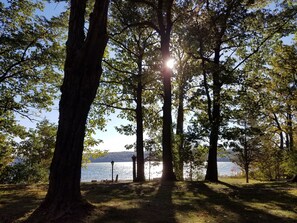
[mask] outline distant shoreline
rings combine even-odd
[[[135,152],[127,151],[121,151],[119,152],[109,152],[105,155],[101,157],[95,158],[97,159],[91,158],[90,159],[91,163],[109,162],[113,161],[116,162],[132,162],[132,156],[137,154]],[[220,162],[231,162],[229,158],[225,157],[221,158],[218,158],[217,161]],[[145,158],[147,158],[149,154],[150,153],[146,152],[144,154]],[[157,161],[159,160],[155,160],[153,161]]]

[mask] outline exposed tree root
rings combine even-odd
[[[297,175],[296,175],[289,181],[292,182],[297,183]]]
[[[62,204],[60,203],[56,203],[48,204],[44,203],[32,213],[32,215],[24,222],[29,223],[79,223],[86,222],[85,220],[90,213],[94,210],[94,206],[86,201],[84,200],[83,200],[75,202]]]

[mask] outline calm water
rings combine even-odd
[[[101,162],[99,163],[91,163],[87,164],[87,166],[82,168],[81,177],[81,182],[89,182],[92,180],[102,181],[103,180],[111,180],[111,162]],[[114,162],[114,179],[117,174],[119,180],[133,180],[132,169],[132,162]],[[218,171],[220,176],[230,176],[238,174],[240,172],[240,168],[235,164],[231,162],[218,162]],[[145,168],[145,173],[146,179],[160,178],[162,173],[162,163],[160,162],[156,163],[156,162],[150,164],[146,161]],[[184,176],[187,176],[186,172]]]

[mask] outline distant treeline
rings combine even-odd
[[[90,158],[91,162],[112,162],[110,161],[119,162],[127,162],[132,161],[132,156],[137,154],[134,152],[122,151],[124,152],[110,152],[103,156],[98,158]],[[145,153],[145,157],[147,157],[147,153]]]
[[[128,162],[132,161],[132,156],[137,154],[134,152],[125,151],[121,152],[110,152],[103,156],[98,158],[90,158],[91,162],[112,162],[110,161],[119,162]],[[228,162],[231,160],[227,157],[221,157],[217,159],[219,160],[217,161],[222,162]],[[148,157],[149,153],[147,152],[144,153],[145,159],[149,158]]]

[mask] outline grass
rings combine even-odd
[[[130,223],[201,223],[205,222],[214,223],[236,223],[240,222],[253,223],[290,223],[297,222],[297,185],[285,182],[263,182],[253,181],[249,184],[244,184],[244,179],[222,178],[220,183],[194,182],[189,182],[161,183],[156,181],[143,183],[122,182],[113,184],[103,183],[84,183],[81,188],[83,196],[95,206],[94,212],[82,222]],[[40,203],[45,195],[47,187],[46,185],[0,185],[0,222],[20,222],[28,217],[32,212]]]

